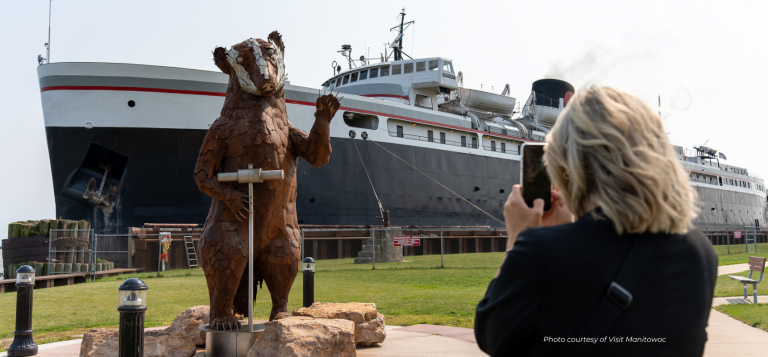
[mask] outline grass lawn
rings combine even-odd
[[[386,317],[386,323],[392,325],[410,325],[423,323],[473,328],[475,305],[479,302],[501,261],[503,252],[445,255],[445,269],[440,268],[440,256],[419,256],[405,257],[406,262],[379,264],[372,271],[370,265],[353,264],[353,259],[323,260],[317,262],[315,301],[346,302],[374,302]],[[130,274],[83,284],[36,290],[34,294],[33,327],[37,344],[75,338],[91,327],[116,327],[118,323],[117,300],[117,288]],[[138,274],[149,287],[145,327],[170,325],[175,316],[191,306],[208,304],[208,294],[203,271],[198,269],[168,271],[158,278],[156,273]],[[0,293],[0,351],[7,349],[14,331],[16,293]],[[258,296],[254,308],[255,318],[267,319],[272,305],[266,287],[256,290]],[[302,281],[300,272],[292,289],[289,302],[289,311],[302,306]]]
[[[727,305],[722,305],[715,307],[716,310],[726,314],[749,325],[763,330],[768,331],[768,304],[729,304]]]
[[[718,256],[718,265],[729,265],[734,264],[747,263],[750,256],[764,257],[768,257],[768,243],[759,243],[757,246],[757,253],[754,252],[754,245],[750,244],[749,248],[751,253],[743,253],[747,250],[744,244],[734,245],[730,245],[730,254],[728,254],[728,246],[722,245],[712,246]]]

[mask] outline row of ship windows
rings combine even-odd
[[[390,76],[390,66],[383,66],[355,72],[332,80],[325,86],[329,88],[333,88],[363,80],[386,76]],[[412,63],[396,64],[391,65],[391,74],[394,75],[413,73],[415,67],[416,72],[428,71],[437,71],[439,68],[438,60],[425,61]],[[453,73],[452,63],[444,60],[443,65],[443,72]]]
[[[461,134],[459,142],[446,139],[446,132],[439,132],[439,143],[443,144],[463,147],[478,148],[478,139],[475,137],[471,137],[471,143],[467,143],[467,136]],[[395,133],[390,132],[390,135],[394,134],[396,137],[412,139],[436,143],[433,130],[427,130],[427,136],[425,137],[413,134],[405,134],[403,130],[403,126],[397,125]],[[514,151],[507,151],[507,144],[502,141],[498,147],[497,142],[493,140],[490,141],[490,146],[484,146],[484,150],[494,151],[498,151],[502,153],[507,153],[514,154]],[[517,145],[516,154],[520,155],[521,145]]]
[[[691,173],[689,173],[689,180],[695,182],[704,183],[723,186],[724,185],[736,186],[740,187],[749,188],[754,188],[751,182],[728,178],[724,179],[721,177],[702,175]],[[763,191],[764,187],[758,184],[754,186],[758,190]]]

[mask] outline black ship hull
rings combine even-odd
[[[503,221],[502,207],[512,185],[517,183],[519,176],[518,161],[389,143],[379,143],[385,148],[421,170],[422,174],[370,141],[355,139],[360,155],[350,138],[332,138],[333,153],[328,164],[321,168],[315,168],[300,159],[298,170],[297,208],[300,224],[373,225],[382,224],[374,189],[385,209],[390,211],[391,223],[397,225],[481,225],[500,226],[500,223],[435,183],[430,177],[445,185],[485,211]],[[98,231],[121,232],[127,227],[140,227],[145,223],[204,223],[212,199],[199,191],[193,180],[193,169],[206,131],[193,129],[46,127],[56,202],[56,216],[91,220]],[[66,192],[76,171],[82,165],[92,142],[129,158],[121,179],[118,194],[111,208],[92,204],[78,195]],[[369,181],[363,166],[363,161],[370,177]]]

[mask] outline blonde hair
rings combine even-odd
[[[692,227],[692,220],[697,216],[696,195],[664,131],[662,122],[652,109],[637,97],[612,88],[593,85],[576,92],[546,138],[547,144],[544,157],[549,175],[561,190],[566,204],[577,217],[584,215],[594,205],[601,207],[603,212],[613,223],[618,234],[652,232],[685,233]]]

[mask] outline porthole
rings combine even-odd
[[[500,189],[500,193],[504,194],[503,193],[505,192],[504,189]]]
[[[128,104],[129,107],[134,107],[136,104],[134,100],[129,100],[127,104]]]
[[[474,187],[474,191],[476,192],[480,190],[480,188],[478,187]]]
[[[315,200],[314,197],[310,197],[309,201],[312,203],[314,203]]]

